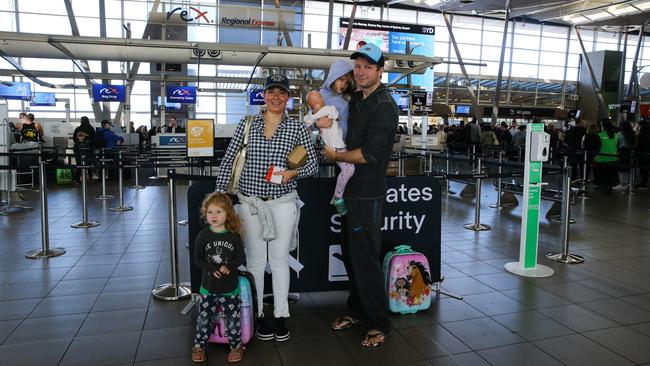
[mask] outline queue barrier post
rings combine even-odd
[[[570,206],[571,208],[570,200],[571,168],[570,166],[566,168],[564,179],[564,186],[570,189],[564,189],[562,193],[562,221],[561,242],[562,252],[549,252],[545,254],[546,258],[552,261],[570,264],[584,263],[584,257],[569,253],[569,236],[570,232],[569,229],[570,220],[566,219],[570,217]]]
[[[569,204],[571,204],[570,200],[571,196],[571,175],[569,174],[568,177],[563,176],[562,189],[562,195],[561,193],[562,200],[560,203],[560,210],[559,214],[554,214],[557,210],[556,206],[558,202],[556,201],[549,211],[551,214],[547,213],[547,216],[550,221],[558,223],[564,223],[564,209],[563,205],[565,204],[564,197],[565,190],[569,195]],[[564,174],[567,174],[571,172],[567,156],[565,156],[563,160]],[[571,218],[569,214],[569,223],[572,224],[576,222],[575,219]]]
[[[476,231],[486,231],[491,230],[491,227],[488,225],[480,223],[481,194],[482,176],[482,161],[481,157],[476,158],[477,164],[477,172],[475,192],[475,219],[474,223],[469,223],[462,226],[466,229]]]
[[[108,160],[105,157],[105,151],[106,150],[102,149],[102,155],[100,160],[102,164],[101,176],[102,184],[102,193],[100,196],[96,196],[95,199],[105,200],[114,198],[114,196],[106,193],[106,184],[107,178],[106,169],[105,165]]]
[[[82,166],[77,168],[82,170],[81,174],[82,196],[82,221],[70,225],[73,228],[89,228],[99,226],[100,224],[98,221],[88,220],[87,194],[87,171],[89,167],[85,165],[85,158],[86,157],[82,156]]]
[[[118,172],[118,182],[119,202],[119,206],[113,207],[108,210],[116,212],[123,212],[133,210],[133,206],[124,206],[124,202],[123,171],[124,167],[122,159],[122,151],[118,151],[118,163],[119,167]]]
[[[630,150],[630,171],[629,175],[628,194],[630,195],[634,195],[637,193],[635,187],[636,176],[635,167],[635,161],[634,150]]]
[[[163,301],[175,301],[190,297],[191,293],[191,289],[189,283],[179,283],[179,274],[177,250],[177,231],[176,224],[177,220],[176,213],[176,183],[174,178],[175,174],[175,169],[168,169],[169,216],[169,228],[170,250],[171,276],[171,283],[162,284],[152,290],[152,294],[155,299]]]
[[[453,195],[457,193],[455,192],[450,190],[450,181],[448,177],[450,168],[450,156],[448,147],[447,145],[445,149],[446,151],[446,168],[445,172],[446,180],[445,178],[446,184],[446,191],[447,195]]]
[[[503,208],[505,206],[501,204],[502,188],[502,176],[501,178],[502,170],[503,155],[504,151],[500,149],[499,154],[499,163],[498,172],[499,176],[497,179],[497,201],[495,204],[491,204],[489,207],[498,209],[499,210]]]
[[[405,176],[404,171],[404,164],[402,158],[402,152],[400,151],[398,151],[398,170],[397,177],[403,177]]]
[[[582,175],[581,182],[579,190],[576,195],[578,197],[585,198],[585,199],[590,197],[588,189],[588,178],[587,173],[588,161],[588,152],[585,150],[583,153],[582,171]]]
[[[47,258],[54,257],[64,254],[67,251],[63,248],[49,248],[49,229],[48,216],[47,193],[47,186],[46,163],[42,158],[42,155],[39,155],[39,183],[41,207],[40,206],[41,212],[40,218],[41,224],[41,230],[42,248],[29,251],[25,254],[25,257],[31,259]]]
[[[146,187],[139,184],[139,163],[140,163],[136,157],[134,169],[135,179],[135,185],[130,188],[137,190],[144,189],[146,188]]]

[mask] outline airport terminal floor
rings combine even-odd
[[[302,293],[299,302],[291,305],[290,340],[282,344],[252,340],[241,365],[388,365],[413,366],[436,365],[650,365],[650,227],[649,223],[650,193],[601,195],[595,192],[591,199],[578,199],[571,212],[577,223],[571,225],[571,251],[585,257],[584,264],[568,265],[546,261],[542,253],[559,250],[561,225],[540,219],[540,262],[556,270],[552,277],[537,279],[514,276],[502,268],[518,255],[521,207],[499,211],[487,207],[497,196],[487,181],[483,193],[482,222],[492,225],[492,231],[476,232],[465,230],[462,225],[473,220],[475,207],[471,200],[442,196],[442,269],[444,290],[465,297],[462,301],[434,293],[430,310],[415,314],[390,316],[395,332],[380,348],[372,349],[361,348],[362,328],[333,332],[328,324],[344,311],[345,292]],[[196,314],[180,315],[187,301],[161,302],[151,298],[152,287],[170,281],[166,186],[151,186],[139,191],[126,189],[126,203],[135,210],[118,214],[107,210],[116,202],[89,200],[89,218],[101,221],[101,226],[89,229],[71,229],[70,224],[80,219],[81,187],[52,185],[49,189],[50,246],[66,248],[66,255],[45,260],[25,259],[25,252],[41,247],[38,209],[0,217],[0,365],[189,365]],[[179,226],[179,251],[181,279],[188,280],[187,227]],[[208,365],[226,364],[227,345],[209,345]],[[179,220],[186,216],[185,184],[178,189]],[[38,208],[38,192],[24,192],[27,203]],[[89,187],[89,198],[99,194],[101,185],[94,183]],[[543,202],[542,213],[548,209],[548,202]]]

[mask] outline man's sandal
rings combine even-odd
[[[362,346],[373,348],[379,346],[385,342],[386,337],[390,335],[385,333],[378,330],[373,330],[368,331],[368,332],[361,342]]]
[[[242,345],[230,351],[228,355],[227,361],[230,363],[236,363],[241,361],[242,360],[245,349]]]
[[[197,346],[192,349],[192,361],[196,363],[202,363],[206,361],[207,359],[206,353],[205,349],[202,348],[198,346]]]
[[[350,316],[346,315],[346,316],[339,317],[335,319],[335,321],[331,324],[331,328],[336,331],[339,331],[347,329],[352,327],[362,322],[360,321],[362,320],[354,318]]]

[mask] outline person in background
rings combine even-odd
[[[648,190],[648,182],[650,167],[650,122],[647,118],[639,122],[639,131],[636,142],[636,149],[637,159],[640,170],[640,183],[634,187],[640,190]]]
[[[19,128],[21,136],[21,142],[42,142],[44,136],[42,127],[40,123],[34,121],[35,116],[31,113],[26,115],[25,119],[21,125],[15,127]]]
[[[626,190],[630,184],[634,184],[636,182],[630,182],[630,167],[632,156],[632,152],[636,146],[636,135],[631,125],[628,121],[623,121],[620,126],[620,130],[617,134],[618,140],[618,150],[620,167],[618,172],[619,184],[611,188],[614,190]]]
[[[136,131],[134,126],[134,122],[132,121],[130,121],[129,126],[129,133],[135,133]]]
[[[73,139],[74,145],[73,149],[75,157],[76,164],[80,165],[83,163],[87,164],[91,163],[94,159],[93,142],[95,137],[96,131],[91,125],[88,116],[81,116],[81,124],[73,131]],[[76,182],[80,182],[81,174],[82,169],[76,169],[74,178]],[[89,176],[92,180],[92,171]]]
[[[115,149],[118,144],[122,144],[125,140],[123,138],[115,134],[111,129],[113,127],[111,123],[107,120],[103,120],[101,123],[101,128],[97,129],[97,132],[102,134],[105,142],[104,148],[109,149]]]
[[[525,146],[526,142],[526,125],[522,125],[517,127],[518,130],[516,134],[514,135],[512,143],[513,147],[517,149],[519,151],[520,147]]]
[[[505,122],[501,122],[500,126],[499,127],[495,132],[496,135],[502,148],[502,149],[506,149],[510,147],[512,144],[513,136],[509,133],[507,124]]]
[[[445,145],[447,141],[447,128],[443,125],[439,125],[438,130],[435,135],[437,137],[439,145]]]
[[[611,194],[612,188],[617,183],[617,169],[614,165],[618,159],[618,149],[619,141],[618,136],[615,132],[612,124],[610,120],[605,120],[602,122],[603,130],[598,135],[600,142],[600,148],[594,160],[595,161],[594,170],[596,184],[606,193]]]
[[[468,128],[468,137],[468,142],[472,144],[480,144],[481,142],[481,128],[478,124],[477,119],[476,117],[473,117],[467,128]]]
[[[493,131],[491,126],[487,125],[482,128],[482,131],[480,139],[482,145],[499,145],[499,141],[494,131]]]
[[[594,159],[595,159],[596,154],[600,149],[600,139],[598,135],[598,127],[594,124],[588,124],[585,120],[585,123],[587,126],[586,132],[582,139],[581,144],[581,148],[587,152],[586,177],[590,180],[590,176]]]
[[[514,140],[514,137],[517,133],[519,131],[518,126],[516,119],[513,119],[510,126],[509,131],[513,138]]]
[[[168,121],[168,125],[165,130],[165,133],[185,133],[185,129],[182,127],[177,125],[176,117],[172,116],[171,116]]]

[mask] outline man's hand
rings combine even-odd
[[[317,120],[315,124],[317,128],[323,128],[328,129],[326,128],[331,128],[333,124],[333,120],[329,118],[324,116]]]
[[[323,148],[323,154],[327,161],[336,161],[336,152],[331,146],[327,145],[326,144]]]
[[[280,183],[284,185],[287,184],[298,175],[298,171],[294,170],[287,170],[279,172],[274,172],[273,175],[281,175],[282,177],[282,183]]]
[[[223,265],[219,268],[219,271],[221,274],[228,275],[230,274],[230,271],[227,266]]]
[[[218,271],[216,271],[212,273],[215,278],[220,279],[221,277],[221,273]]]

